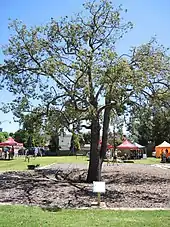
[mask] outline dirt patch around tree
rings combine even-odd
[[[72,208],[91,207],[91,204],[96,201],[96,196],[92,191],[92,184],[87,184],[85,181],[87,174],[87,169],[82,165],[71,168],[72,167],[65,164],[60,166],[56,165],[51,168],[40,169],[35,171],[19,172],[6,172],[0,174],[0,203],[22,204],[64,208]],[[170,186],[170,169],[163,169],[149,165],[129,164],[121,164],[117,165],[104,166],[102,176],[102,180],[106,182],[106,193],[101,196],[101,200],[106,203],[107,208],[121,207],[130,208],[170,208],[170,196],[169,192]]]

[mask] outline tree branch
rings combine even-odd
[[[105,105],[104,105],[98,109],[98,114],[100,114],[103,110],[107,108],[111,108],[116,105],[117,102],[115,101],[116,102],[111,102]]]
[[[81,127],[83,127],[87,129],[91,129],[91,125],[87,126],[88,125],[81,125]]]

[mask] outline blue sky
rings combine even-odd
[[[170,34],[169,30],[170,18],[169,14],[170,12],[170,1],[166,0],[122,0],[112,0],[116,5],[123,4],[124,7],[127,8],[128,12],[125,19],[132,21],[134,25],[134,29],[130,32],[118,43],[117,48],[118,52],[123,53],[128,52],[129,48],[133,46],[139,45],[148,41],[152,36],[156,35],[159,42],[165,46],[170,47]],[[71,15],[75,12],[79,12],[82,8],[82,4],[85,0],[31,0],[27,1],[19,0],[1,0],[0,13],[0,45],[5,45],[8,41],[9,34],[8,27],[8,19],[18,19],[22,20],[25,24],[29,25],[44,24],[49,21],[51,17],[55,18],[59,18],[65,15]],[[11,121],[11,125],[7,121],[0,125],[4,131],[13,132],[19,129],[18,124],[13,122],[13,117],[11,113],[7,114],[0,113],[0,121],[4,121],[7,120]],[[0,93],[0,102],[10,102],[13,96],[3,89]],[[3,63],[3,54],[0,48],[0,63]]]

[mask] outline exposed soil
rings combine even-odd
[[[42,169],[34,171],[22,172],[8,172],[0,174],[0,202],[3,203],[24,204],[46,206],[54,206],[63,208],[90,207],[92,202],[96,201],[96,196],[92,191],[92,184],[85,183],[85,180],[87,172],[86,166],[81,165],[76,170],[74,166],[62,165],[55,165],[47,169]],[[132,207],[149,208],[153,207],[170,208],[170,169],[163,169],[148,165],[125,164],[105,166],[104,165],[102,177],[106,184],[106,193],[101,196],[101,200],[105,202],[108,207]]]

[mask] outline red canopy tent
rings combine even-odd
[[[9,137],[8,140],[5,141],[0,143],[0,146],[18,146],[16,145],[21,146],[21,143],[16,142],[12,137]],[[23,145],[23,144],[22,143],[22,145]]]
[[[122,150],[135,150],[139,148],[127,140],[124,140],[126,141],[123,141],[123,143],[116,147],[119,149]]]
[[[108,143],[107,148],[110,149],[115,148],[111,145],[109,144]]]

